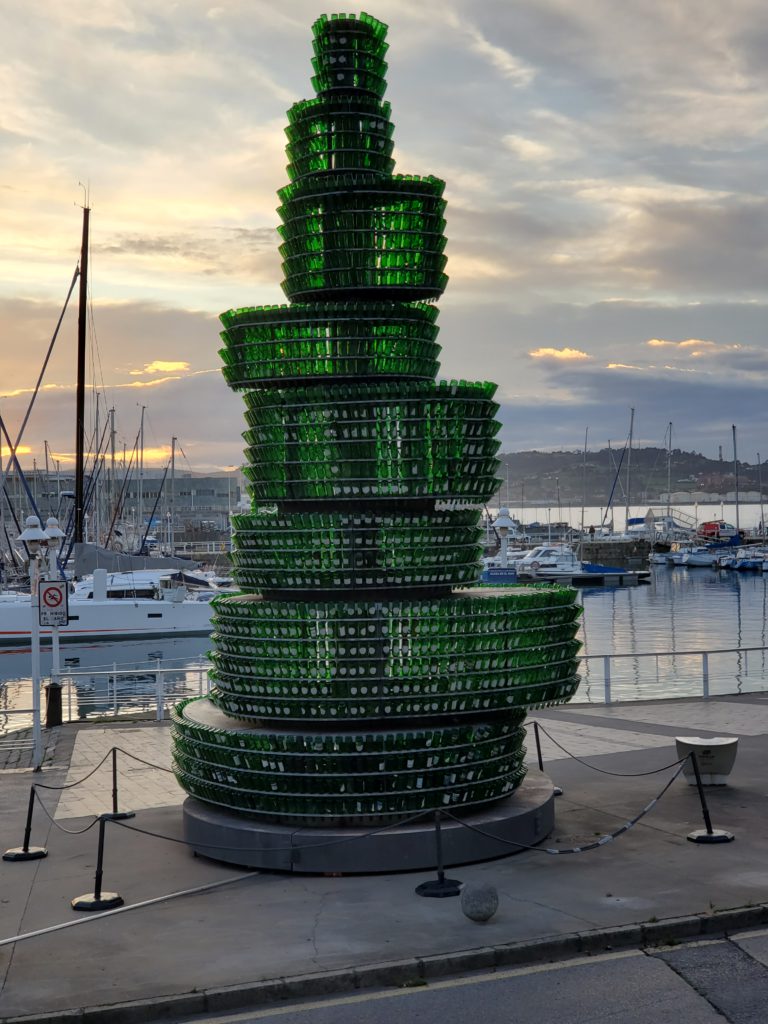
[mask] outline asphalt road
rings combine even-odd
[[[486,974],[471,975],[398,990],[362,992],[353,996],[289,1004],[224,1017],[187,1019],[196,1024],[246,1024],[263,1021],[289,1021],[293,1024],[510,1024],[727,1024],[768,1024],[768,932],[755,932],[728,939],[712,940],[644,951],[634,950]]]

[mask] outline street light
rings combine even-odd
[[[39,585],[40,570],[39,557],[44,554],[49,538],[42,529],[38,516],[31,515],[26,519],[24,531],[19,535],[19,540],[25,544],[29,550],[31,622],[31,666],[33,697],[33,770],[39,772],[42,762],[42,739],[40,709],[40,685],[41,681],[40,664]]]
[[[515,524],[509,515],[509,508],[501,508],[499,513],[494,522],[494,529],[500,534],[501,560],[501,568],[508,568],[508,549],[507,551],[509,530],[515,528]]]

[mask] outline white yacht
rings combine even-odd
[[[68,597],[69,623],[58,628],[61,640],[87,639],[92,640],[109,640],[158,636],[188,636],[209,634],[211,630],[211,598],[218,592],[214,586],[202,586],[196,590],[188,588],[188,584],[174,579],[174,573],[151,570],[126,573],[108,573],[103,569],[96,569],[91,578],[75,584]],[[7,592],[0,594],[0,645],[26,644],[31,640],[32,608],[30,594]],[[42,638],[50,638],[52,629],[41,625],[40,632]]]

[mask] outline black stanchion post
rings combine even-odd
[[[120,811],[118,808],[118,785],[117,762],[117,748],[113,747],[111,752],[112,756],[112,812],[107,812],[102,816],[114,820],[121,820],[135,817],[135,812],[131,811]]]
[[[30,847],[29,843],[31,835],[32,819],[34,804],[36,797],[36,790],[34,784],[30,789],[27,815],[24,835],[23,846],[19,848],[12,848],[7,850],[3,855],[2,859],[5,861],[22,861],[45,858],[48,852],[45,847]]]
[[[70,902],[74,910],[92,911],[107,910],[123,905],[124,901],[119,894],[112,892],[103,893],[101,887],[102,883],[105,830],[106,821],[111,819],[111,815],[100,815],[99,820],[99,828],[97,861],[94,886],[94,891],[74,899]]]
[[[705,826],[705,830],[696,830],[687,836],[688,841],[698,843],[721,843],[733,841],[735,835],[725,830],[712,828],[711,820],[703,788],[696,752],[692,750],[689,755],[692,763],[702,810]]]
[[[537,753],[538,766],[540,771],[543,772],[543,762],[539,730],[538,722],[534,720],[533,724]]]
[[[437,879],[424,882],[417,886],[415,890],[416,894],[426,897],[440,898],[456,896],[460,894],[462,884],[459,880],[446,878],[444,871],[441,826],[441,811],[435,811],[435,834]]]
[[[539,727],[538,722],[534,720],[533,725],[535,739],[537,751],[537,757],[539,770],[543,773],[544,772]],[[561,796],[564,790],[559,786],[553,784],[553,791],[555,796]]]

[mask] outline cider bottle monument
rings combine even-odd
[[[211,694],[179,704],[173,714],[173,771],[189,796],[184,805],[185,835],[197,851],[223,861],[293,870],[381,870],[434,865],[433,822],[437,810],[537,842],[552,828],[552,783],[525,781],[524,721],[528,709],[568,701],[578,686],[575,591],[555,586],[480,588],[480,508],[498,489],[495,384],[438,380],[437,306],[446,285],[443,182],[435,177],[394,174],[391,108],[385,100],[386,25],[366,14],[322,16],[313,24],[314,99],[298,102],[288,111],[288,184],[279,192],[285,305],[234,309],[222,315],[224,377],[245,398],[245,453],[251,511],[234,517],[233,574],[240,593],[215,598]],[[499,855],[503,850],[450,819],[445,822],[446,864]]]

